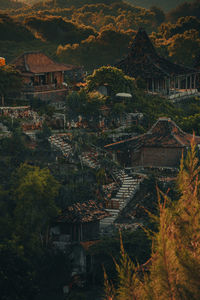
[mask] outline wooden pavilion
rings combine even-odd
[[[64,85],[64,72],[72,70],[75,66],[61,64],[54,61],[44,54],[40,52],[26,52],[11,62],[20,73],[23,79],[24,84],[23,93],[28,99],[30,95],[40,98],[43,100],[47,100],[52,99],[56,97],[66,95],[67,89],[66,85]]]
[[[173,63],[166,59],[158,55],[153,45],[144,29],[140,28],[137,33],[131,48],[131,50],[127,57],[119,62],[115,66],[118,68],[123,70],[126,75],[137,78],[141,78],[145,80],[146,86],[146,90],[150,92],[156,92],[165,95],[176,92],[176,90],[189,90],[196,89],[197,78],[198,70]]]

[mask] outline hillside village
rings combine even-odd
[[[122,232],[124,244],[130,257],[140,264],[144,264],[151,255],[150,243],[142,228],[153,228],[149,214],[157,213],[157,195],[156,186],[172,198],[177,199],[176,179],[180,169],[181,158],[186,156],[193,141],[199,149],[200,141],[200,66],[199,62],[200,42],[194,55],[193,63],[180,62],[180,57],[173,60],[165,52],[161,37],[154,44],[156,32],[152,34],[142,25],[127,33],[126,49],[119,50],[119,56],[106,63],[101,59],[89,60],[82,66],[83,58],[76,62],[75,48],[86,46],[83,42],[72,43],[66,47],[61,45],[56,55],[50,55],[53,46],[49,44],[49,54],[43,45],[45,33],[36,33],[37,24],[32,14],[27,28],[32,28],[28,35],[33,33],[42,40],[36,42],[40,47],[23,51],[17,55],[8,51],[8,63],[4,47],[0,59],[0,172],[1,176],[0,193],[0,232],[2,252],[0,260],[4,266],[11,265],[1,279],[5,299],[17,299],[15,292],[9,292],[9,285],[22,286],[20,299],[97,299],[103,299],[103,263],[111,279],[116,277],[112,256],[119,256],[119,231]],[[28,16],[30,7],[26,6],[16,11],[16,19],[20,20],[22,12]],[[6,15],[1,18],[8,21],[15,12],[11,10],[10,16]],[[12,269],[12,260],[14,259],[20,267]],[[88,36],[88,57],[91,50],[89,45],[92,34]],[[61,14],[69,12],[72,8],[64,8]],[[37,10],[42,4],[38,3],[33,6]],[[20,272],[26,268],[25,274]],[[84,27],[85,31],[92,29]],[[192,21],[199,22],[198,18]],[[8,273],[11,279],[7,280]]]

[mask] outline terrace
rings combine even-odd
[[[48,84],[40,84],[35,85],[25,84],[23,88],[23,92],[27,94],[31,94],[33,93],[35,94],[44,92],[65,91],[67,90],[67,86],[63,84],[58,85],[50,83],[46,83]]]

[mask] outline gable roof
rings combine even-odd
[[[66,71],[72,68],[74,66],[68,66],[58,63],[54,62],[54,61],[44,54],[40,52],[26,52],[11,62],[21,73],[31,73],[35,74],[51,72],[62,71]]]
[[[161,117],[156,122],[147,133],[125,140],[121,141],[105,146],[106,149],[111,149],[122,148],[127,146],[131,148],[146,147],[155,147],[178,148],[182,148],[190,146],[191,140],[192,142],[193,135],[184,132],[169,118]],[[200,144],[200,136],[194,136],[195,143]]]
[[[194,69],[179,65],[175,64],[164,58],[158,55],[153,45],[144,29],[140,28],[137,33],[132,45],[131,50],[127,57],[114,65],[118,68],[123,70],[125,74],[134,77],[153,78],[161,78],[189,74],[197,73],[198,71]]]
[[[90,200],[87,202],[74,204],[66,208],[57,219],[57,222],[74,223],[86,223],[94,221],[100,220],[110,215],[109,214],[109,213],[94,201]]]

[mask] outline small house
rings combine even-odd
[[[158,119],[158,120],[147,133],[134,137],[111,144],[105,146],[105,149],[109,151],[113,154],[113,158],[120,162],[123,165],[127,167],[175,167],[179,166],[182,153],[185,153],[190,145],[193,138],[196,144],[200,144],[200,136],[193,137],[193,135],[186,133],[179,128],[170,118],[162,117]]]
[[[98,204],[94,201],[90,200],[87,202],[81,203],[77,203],[67,207],[56,219],[53,223],[50,232],[51,239],[55,247],[60,250],[64,251],[71,249],[71,254],[70,254],[72,269],[72,274],[85,274],[90,272],[92,268],[93,260],[92,256],[87,253],[87,249],[92,245],[97,242],[98,242],[100,230],[100,220],[104,218],[109,216],[109,213]]]
[[[67,86],[64,82],[64,73],[72,70],[74,66],[61,64],[54,61],[50,58],[44,54],[40,52],[26,52],[11,62],[20,73],[22,77],[24,83],[23,94],[25,98],[39,98],[42,100],[52,100],[64,97],[67,92]]]
[[[82,203],[77,203],[67,207],[57,218],[52,227],[51,232],[54,237],[54,241],[57,241],[58,244],[63,241],[72,243],[77,242],[82,242],[95,240],[99,238],[99,232],[100,220],[108,216],[110,214],[104,210],[101,206],[94,201],[90,200],[90,201]]]

